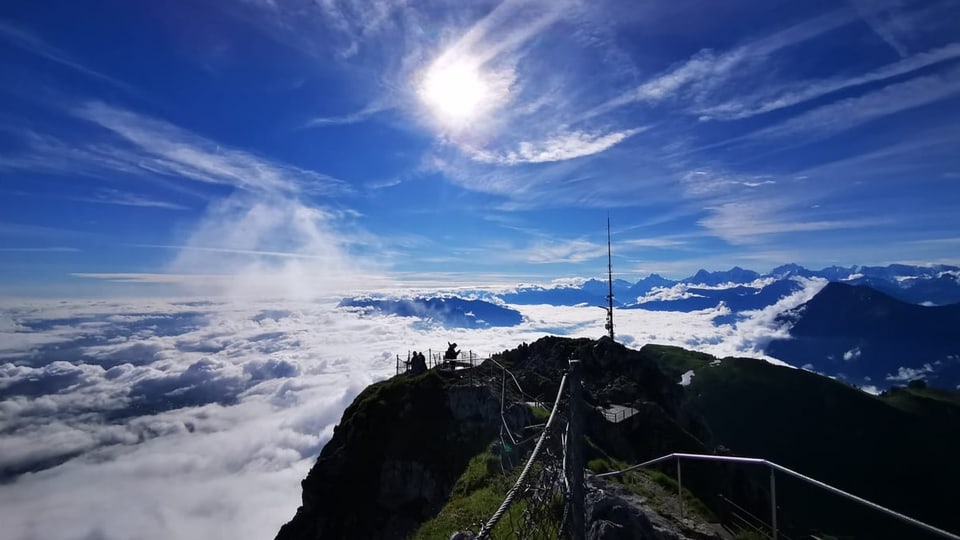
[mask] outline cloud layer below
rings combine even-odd
[[[601,311],[593,307],[513,306],[524,318],[512,327],[448,328],[419,319],[337,307],[337,299],[261,302],[193,299],[182,301],[94,301],[21,303],[0,308],[0,477],[0,516],[9,539],[126,539],[271,537],[299,505],[299,482],[330,435],[344,408],[368,383],[393,375],[397,356],[411,350],[442,350],[450,340],[483,356],[549,335],[597,337],[603,334]],[[637,348],[648,342],[680,345],[722,355],[755,354],[774,325],[775,311],[796,306],[823,285],[811,280],[806,288],[770,309],[742,314],[736,322],[725,306],[688,313],[633,310],[617,312],[618,339]]]

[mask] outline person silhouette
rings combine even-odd
[[[418,375],[423,373],[427,371],[425,357],[422,353],[418,352],[414,352],[413,357],[411,363],[411,373],[414,375]]]

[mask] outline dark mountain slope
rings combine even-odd
[[[347,408],[331,439],[323,449],[316,463],[302,483],[302,504],[293,519],[280,530],[277,539],[302,540],[324,538],[406,538],[419,524],[442,508],[454,484],[473,456],[483,451],[496,435],[501,421],[499,395],[495,396],[485,387],[464,385],[445,380],[436,370],[417,377],[399,376],[370,386]],[[506,420],[515,427],[529,423],[529,412],[524,408],[511,408]]]
[[[793,322],[790,332],[791,339],[776,339],[767,346],[766,353],[788,363],[832,375],[858,385],[874,385],[882,388],[914,378],[925,377],[932,383],[954,389],[960,382],[960,304],[929,307],[905,303],[867,287],[830,283],[807,303],[781,316],[783,322]]]
[[[571,357],[581,360],[585,397],[588,406],[586,458],[610,467],[617,463],[637,463],[672,452],[718,453],[766,458],[951,531],[960,530],[960,516],[954,511],[952,494],[960,483],[960,469],[952,465],[960,450],[960,430],[951,422],[959,399],[955,393],[912,386],[907,396],[891,391],[881,399],[817,374],[751,359],[714,357],[673,347],[647,345],[637,352],[606,339],[597,340],[548,337],[497,355],[516,377],[526,395],[514,394],[507,420],[518,430],[534,421],[522,401],[553,399]],[[400,376],[367,388],[344,413],[343,419],[303,484],[303,505],[277,537],[282,540],[316,538],[404,538],[443,508],[459,477],[496,439],[499,426],[499,388],[507,378],[489,361],[470,375],[447,375],[431,372],[419,377]],[[778,473],[777,488],[781,531],[798,539],[815,530],[857,538],[926,538],[915,529],[900,527],[896,522]],[[722,518],[728,515],[718,501],[720,492],[761,517],[769,515],[768,472],[753,466],[684,463],[683,484]],[[630,406],[639,412],[621,423],[608,423],[596,409],[612,404]],[[477,515],[489,516],[503,497],[491,491],[488,503]],[[678,385],[682,374],[693,372],[688,386]],[[476,527],[474,522],[458,523],[456,527]],[[562,400],[560,416],[568,410]],[[673,463],[664,469],[672,475]]]

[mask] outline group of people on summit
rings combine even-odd
[[[421,352],[414,351],[408,361],[409,370],[413,375],[417,375],[427,371],[426,356]],[[444,360],[456,360],[459,356],[460,352],[457,348],[457,344],[448,342],[448,348],[444,355]]]

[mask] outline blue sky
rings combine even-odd
[[[844,2],[673,1],[413,2],[398,0],[266,0],[144,3],[116,1],[5,2],[0,9],[0,275],[3,294],[70,294],[134,286],[165,290],[191,285],[199,289],[232,275],[243,289],[271,279],[293,288],[320,280],[330,288],[352,283],[482,283],[599,275],[605,268],[605,218],[612,218],[616,272],[627,279],[656,272],[673,277],[739,265],[763,271],[787,261],[808,265],[960,262],[960,22],[957,3],[863,0]]]

